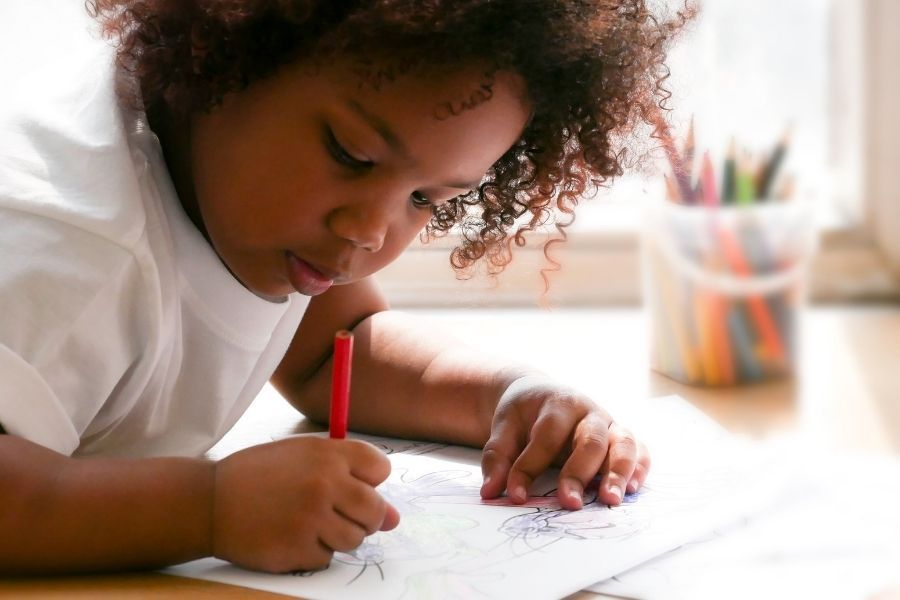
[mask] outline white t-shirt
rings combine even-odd
[[[204,452],[231,428],[278,366],[308,305],[308,298],[293,293],[284,303],[271,303],[252,294],[232,276],[184,212],[176,196],[155,135],[147,127],[144,114],[121,109],[115,93],[114,48],[91,31],[97,28],[85,13],[82,0],[31,0],[0,3],[0,198],[0,424],[9,432],[65,454],[124,456],[198,455]]]

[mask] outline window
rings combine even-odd
[[[814,298],[833,299],[897,297],[897,280],[888,265],[900,263],[900,225],[891,160],[896,161],[900,132],[896,112],[889,107],[900,92],[900,77],[891,63],[900,52],[895,32],[900,24],[900,4],[892,0],[716,0],[703,3],[701,17],[691,25],[670,55],[673,129],[683,135],[694,115],[698,147],[721,159],[730,140],[760,156],[770,150],[786,128],[791,127],[791,150],[784,170],[796,176],[795,194],[814,202],[823,239],[814,268],[812,291]],[[556,254],[564,263],[563,271],[553,275],[552,301],[557,304],[637,303],[640,297],[637,238],[642,205],[662,194],[661,163],[656,175],[631,174],[617,181],[610,190],[581,205],[569,244]],[[465,302],[484,305],[535,304],[543,286],[536,272],[543,263],[538,239],[532,248],[521,249],[513,263],[496,282],[483,277],[457,283],[446,259],[452,239],[415,248],[388,269],[381,281],[395,304],[421,305]]]
[[[866,78],[863,160],[863,194],[870,201],[865,204],[865,222],[867,230],[872,232],[880,249],[887,257],[896,273],[900,264],[900,203],[898,196],[897,166],[900,155],[900,115],[897,110],[897,99],[900,95],[900,73],[895,62],[900,53],[900,38],[896,35],[900,24],[900,4],[893,0],[870,0],[864,4],[867,8],[864,37],[865,74]]]

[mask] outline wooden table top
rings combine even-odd
[[[806,312],[802,322],[796,377],[747,387],[699,388],[681,384],[649,369],[648,339],[644,312],[634,309],[536,311],[526,310],[414,311],[466,341],[530,363],[581,388],[607,406],[670,393],[680,395],[731,431],[761,439],[777,435],[797,435],[833,450],[859,450],[894,455],[900,453],[900,377],[895,373],[900,360],[900,306],[815,308]],[[267,598],[284,597],[276,594],[154,573],[118,574],[118,575],[28,579],[0,582],[0,598],[194,598]],[[286,432],[309,431],[310,426],[268,386],[230,434],[210,454],[217,457],[248,445],[267,441]],[[570,598],[599,598],[594,594],[582,592]],[[884,597],[898,597],[889,592]]]

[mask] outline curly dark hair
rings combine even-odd
[[[105,33],[118,41],[118,64],[139,82],[140,93],[124,99],[148,110],[162,102],[172,113],[184,115],[217,106],[226,94],[239,91],[301,56],[320,61],[338,53],[357,59],[364,80],[375,87],[410,69],[467,64],[485,65],[487,74],[506,69],[523,76],[534,113],[520,139],[492,166],[479,188],[435,209],[422,237],[426,240],[446,234],[454,225],[461,225],[462,243],[451,252],[450,262],[460,276],[482,258],[491,274],[499,273],[511,260],[513,244],[525,245],[525,234],[552,222],[560,234],[544,244],[544,255],[556,267],[548,252],[551,245],[564,239],[578,201],[623,172],[629,135],[642,123],[651,123],[669,95],[663,85],[669,73],[664,61],[670,43],[697,9],[687,0],[675,10],[654,12],[646,0],[86,0],[88,11],[102,22]]]

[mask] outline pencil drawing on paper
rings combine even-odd
[[[717,429],[685,449],[683,431],[698,429],[695,416],[687,415],[692,421],[684,427],[672,427],[672,419],[661,419],[667,425],[658,432],[660,439],[672,439],[668,450],[638,494],[627,495],[622,505],[610,508],[598,501],[595,483],[588,487],[582,511],[563,511],[555,495],[556,475],[552,472],[532,483],[531,496],[523,505],[514,505],[507,497],[481,500],[481,453],[475,449],[374,438],[370,441],[389,456],[393,473],[377,489],[402,515],[396,529],[371,535],[353,552],[335,554],[327,570],[286,576],[252,574],[216,559],[197,560],[176,571],[200,578],[310,597],[335,600],[360,595],[376,600],[453,600],[507,597],[548,598],[565,596],[579,586],[606,579],[697,538],[753,510],[768,498],[768,486],[760,486],[762,466],[770,464],[767,457],[720,439]],[[714,456],[710,458],[708,439],[716,439]],[[654,407],[654,417],[659,419],[659,406]],[[779,481],[777,473],[768,480]]]
[[[379,487],[379,491],[402,515],[401,523],[394,531],[377,533],[367,538],[361,546],[349,553],[335,553],[334,564],[354,568],[346,577],[345,584],[384,582],[393,566],[402,563],[422,563],[422,569],[406,577],[404,597],[427,598],[471,598],[480,596],[479,586],[504,577],[499,565],[545,549],[563,540],[608,540],[629,537],[644,527],[647,521],[631,509],[639,494],[628,495],[621,507],[611,508],[598,502],[596,486],[586,494],[584,508],[579,511],[569,511],[561,508],[555,496],[556,490],[549,490],[544,495],[530,498],[524,505],[515,505],[505,498],[485,502],[479,496],[480,478],[472,467],[416,472],[409,467],[397,467],[389,480]],[[486,511],[495,510],[493,535],[483,532],[474,537],[466,535],[488,524],[472,517],[452,513],[455,505],[479,506],[478,514],[487,516]],[[301,573],[313,578],[317,573]]]
[[[382,438],[374,436],[367,436],[364,438],[385,454],[389,455],[401,453],[409,455],[423,455],[432,453],[447,448],[448,444],[411,440],[402,440],[386,438]]]
[[[598,502],[595,489],[590,494],[581,510],[571,511],[560,508],[536,507],[530,512],[510,517],[504,522],[499,531],[509,537],[513,553],[518,556],[524,552],[537,551],[561,539],[582,540],[614,539],[629,536],[642,529],[642,521],[626,507],[636,499],[636,495],[626,499],[623,507],[612,509]]]

